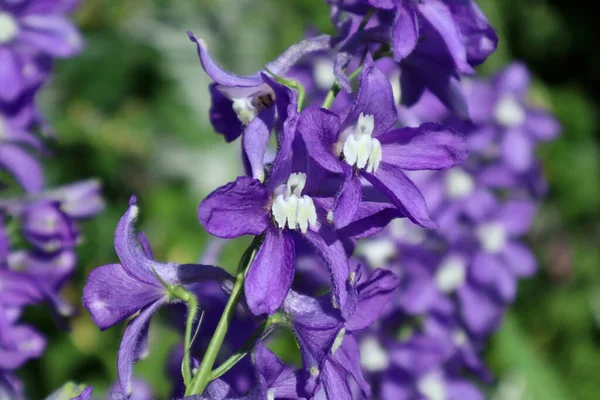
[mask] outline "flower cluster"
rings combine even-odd
[[[99,266],[89,276],[82,301],[101,330],[130,318],[118,354],[119,387],[114,396],[136,396],[132,381],[132,365],[148,352],[148,326],[153,313],[169,304],[173,321],[183,328],[184,344],[175,349],[167,367],[175,382],[173,397],[193,400],[302,398],[483,399],[477,387],[463,376],[469,370],[485,380],[490,377],[479,355],[486,338],[495,330],[507,305],[514,299],[517,279],[535,272],[535,258],[520,240],[530,226],[544,184],[533,156],[534,143],[557,136],[559,127],[551,116],[525,102],[530,78],[524,66],[513,65],[489,82],[463,79],[496,48],[496,35],[473,0],[329,0],[337,36],[315,36],[301,41],[252,76],[238,76],[221,68],[210,54],[206,43],[189,32],[205,72],[212,78],[210,119],[215,131],[230,143],[240,138],[245,175],[213,191],[198,205],[198,221],[215,239],[199,265],[156,262],[145,236],[134,229],[139,210],[135,196],[115,229],[115,249],[121,263]],[[302,365],[285,365],[267,346],[267,336],[278,330],[290,330],[298,344]],[[253,237],[233,276],[217,266],[222,241],[247,235]],[[196,319],[198,307],[207,317]]]
[[[43,353],[46,343],[44,337],[32,327],[20,323],[19,318],[23,308],[29,305],[48,302],[57,316],[68,316],[73,310],[59,295],[61,289],[70,276],[76,263],[74,248],[80,239],[77,222],[97,214],[103,207],[97,181],[84,181],[56,188],[46,188],[40,161],[35,157],[48,153],[43,138],[51,131],[35,106],[36,93],[50,76],[53,59],[75,56],[82,49],[83,41],[77,29],[66,17],[77,6],[75,1],[45,1],[41,0],[13,1],[1,0],[0,5],[0,174],[0,269],[0,398],[21,399],[22,386],[12,373],[29,359],[38,357]]]

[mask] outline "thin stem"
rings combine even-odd
[[[272,326],[270,319],[267,319],[256,329],[248,340],[244,343],[240,349],[218,367],[212,371],[211,377],[211,381],[220,377],[246,356],[254,348],[256,344],[270,333],[272,329],[268,329]]]
[[[211,377],[211,372],[217,356],[234,315],[237,306],[242,296],[246,270],[253,260],[261,241],[261,237],[255,237],[255,239],[242,256],[236,274],[236,279],[230,296],[213,335],[197,372],[186,389],[185,395],[202,394],[210,381]]]
[[[182,374],[185,385],[189,384],[192,378],[191,369],[191,362],[190,357],[191,347],[193,342],[192,335],[193,326],[196,318],[198,307],[198,303],[196,297],[191,293],[188,300],[188,315],[186,325],[184,340],[184,354],[182,364]],[[199,324],[202,322],[200,320]]]

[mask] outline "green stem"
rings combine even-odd
[[[325,99],[322,105],[323,108],[329,109],[335,99],[341,88],[338,82],[336,80],[327,94]],[[361,65],[349,75],[349,80],[353,80],[362,70],[362,65]]]
[[[211,379],[211,371],[235,313],[236,308],[242,296],[246,270],[253,260],[262,238],[256,236],[255,239],[245,252],[240,260],[236,274],[236,279],[230,296],[213,335],[197,372],[191,381],[190,385],[186,387],[185,395],[202,394]]]
[[[196,298],[194,295],[190,295],[188,302],[188,314],[185,333],[184,340],[184,354],[182,364],[182,374],[184,381],[186,385],[190,383],[192,377],[191,370],[191,366],[190,355],[192,343],[193,342],[192,335],[192,331],[194,323],[196,318],[198,307],[198,303]]]
[[[269,334],[271,330],[269,329],[272,325],[270,319],[267,319],[256,329],[248,340],[244,343],[240,349],[218,367],[212,371],[211,377],[211,381],[220,377],[248,354],[254,348],[257,343]]]

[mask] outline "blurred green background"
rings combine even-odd
[[[86,276],[94,267],[117,261],[112,246],[114,229],[132,193],[137,194],[141,205],[141,228],[148,234],[158,259],[189,263],[199,258],[208,236],[196,219],[196,207],[207,193],[238,175],[238,145],[227,146],[208,124],[208,79],[201,68],[194,45],[186,38],[186,29],[205,39],[218,60],[237,73],[254,72],[313,27],[331,33],[327,7],[322,0],[127,0],[85,0],[75,16],[87,39],[87,50],[77,58],[57,63],[55,79],[45,88],[39,101],[59,135],[54,147],[55,157],[47,160],[49,184],[56,185],[95,176],[103,181],[107,208],[102,215],[83,225],[84,241],[79,249],[80,261],[76,274],[64,292],[81,309],[68,336],[56,327],[44,306],[28,310],[25,317],[49,336],[49,346],[43,359],[31,361],[22,371],[31,399],[40,399],[69,379],[95,385],[95,394],[103,393],[116,378],[116,354],[123,325],[100,333],[79,303]],[[500,331],[491,341],[486,357],[500,381],[489,394],[494,400],[545,399],[599,399],[600,395],[600,149],[597,115],[600,83],[600,54],[595,49],[599,29],[594,13],[577,1],[511,0],[478,0],[501,36],[499,51],[480,69],[484,75],[493,72],[514,58],[530,65],[537,80],[531,98],[555,111],[565,128],[560,139],[539,149],[551,189],[528,239],[542,263],[540,274],[520,286],[518,299]],[[164,374],[164,359],[179,336],[159,319],[151,331],[151,357],[136,367],[136,374],[150,381],[158,399],[167,398],[170,388]],[[241,251],[234,243],[222,265],[230,268]]]

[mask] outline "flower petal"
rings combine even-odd
[[[494,79],[494,85],[496,86],[496,90],[504,94],[511,94],[519,99],[524,100],[526,97],[531,85],[531,75],[524,64],[518,62],[514,62],[502,70]]]
[[[209,90],[211,97],[211,106],[209,112],[209,117],[211,124],[216,132],[223,135],[227,142],[231,142],[237,139],[242,134],[244,127],[233,109],[233,101],[223,94],[218,88],[218,84],[213,83],[209,85]]]
[[[15,177],[18,182],[27,192],[32,193],[37,192],[42,189],[44,184],[43,173],[38,161],[28,153],[24,151],[17,146],[9,144],[0,144],[0,169],[4,169],[11,173]]]
[[[365,379],[362,372],[359,347],[356,340],[352,334],[346,333],[341,345],[333,354],[332,358],[337,364],[341,366],[349,373],[350,373],[358,384],[365,398],[371,398],[371,389],[369,384]]]
[[[395,274],[388,270],[376,269],[369,277],[366,282],[360,283],[357,288],[358,294],[358,301],[354,313],[346,323],[346,329],[349,331],[364,329],[376,321],[380,317],[386,306],[392,302],[393,298],[398,296],[396,290],[400,283],[399,279]]]
[[[71,57],[79,53],[82,49],[84,45],[83,38],[74,24],[65,17],[58,15],[43,15],[28,15],[21,19],[24,28],[19,35],[19,39],[37,48],[48,55],[55,57]]]
[[[22,66],[16,52],[11,48],[7,46],[0,46],[0,100],[10,101],[14,100],[24,89],[24,79],[22,75]]]
[[[306,109],[300,114],[298,125],[298,131],[301,135],[306,145],[309,155],[322,167],[329,171],[336,173],[343,173],[343,163],[334,154],[334,147],[338,140],[341,125],[339,117],[331,111],[314,106]]]
[[[165,296],[163,288],[147,284],[128,274],[120,264],[110,264],[95,268],[90,274],[84,288],[82,301],[97,326],[104,330],[122,321],[136,312]]]
[[[309,38],[291,46],[287,49],[274,61],[266,65],[266,69],[276,75],[282,76],[286,74],[288,70],[294,66],[301,58],[308,54],[315,52],[327,50],[331,48],[331,37],[328,35],[321,35],[315,37]]]
[[[378,138],[382,146],[383,162],[408,170],[443,169],[462,163],[468,156],[468,145],[464,137],[453,129],[445,125],[434,123],[426,123],[416,128],[402,128],[386,132]]]
[[[274,108],[270,107],[262,112],[250,122],[244,131],[243,140],[243,148],[251,169],[253,177],[261,182],[265,180],[264,165],[264,158],[268,143],[270,133],[275,124],[275,115]]]
[[[488,334],[494,331],[499,324],[502,318],[504,309],[501,304],[495,301],[487,294],[483,291],[469,285],[465,285],[457,289],[457,292],[462,318],[470,332],[480,335],[483,334]]]
[[[469,275],[474,281],[496,293],[503,301],[509,303],[514,300],[516,293],[516,278],[512,273],[507,266],[502,263],[500,259],[494,256],[481,253],[476,254],[472,262],[472,268],[470,268]]]
[[[258,235],[265,231],[269,223],[269,212],[267,208],[270,195],[266,187],[257,180],[250,177],[238,177],[235,182],[230,183],[217,189],[204,199],[198,210],[198,217],[200,222],[209,233],[215,236],[223,238],[233,238],[247,234]]]
[[[118,376],[122,391],[127,397],[131,394],[131,379],[134,361],[136,357],[136,351],[139,347],[138,342],[144,340],[148,340],[142,337],[142,333],[147,333],[150,320],[155,311],[163,305],[166,300],[159,300],[151,304],[140,312],[128,325],[125,331],[119,348],[117,364],[118,370]]]
[[[392,34],[392,46],[394,59],[397,63],[401,61],[413,52],[417,44],[419,36],[419,27],[416,13],[414,8],[406,5],[402,5],[397,8]]]
[[[436,228],[437,224],[430,218],[426,202],[418,188],[414,184],[399,168],[382,162],[376,174],[364,173],[365,178],[388,197],[396,207],[413,222],[427,228]]]
[[[273,227],[266,231],[265,238],[256,256],[247,273],[245,283],[245,293],[247,302],[250,309],[256,316],[266,313],[270,315],[276,312],[283,302],[291,286],[294,274],[295,260],[295,247],[292,237],[286,232]]]
[[[360,76],[361,80],[356,99],[342,125],[343,128],[356,125],[360,115],[372,115],[374,119],[374,128],[372,136],[376,136],[386,132],[396,124],[398,120],[396,107],[391,84],[387,77],[377,66],[374,62],[370,54],[367,54]]]
[[[342,229],[352,222],[360,206],[362,194],[362,185],[358,176],[356,176],[351,168],[347,167],[346,166],[345,179],[340,192],[338,195],[334,204],[333,213],[333,222],[337,230],[338,229]]]
[[[331,273],[333,298],[342,311],[342,315],[347,316],[349,311],[347,308],[348,292],[349,267],[347,254],[342,243],[331,229],[323,225],[316,231],[309,229],[303,237],[313,246],[316,252],[324,261]]]
[[[502,152],[504,161],[513,169],[518,172],[525,172],[534,164],[534,147],[531,139],[527,137],[523,131],[515,129],[510,129],[505,132],[502,141]]]
[[[546,141],[554,139],[560,134],[562,128],[558,120],[554,116],[547,112],[542,110],[527,110],[527,117],[525,121],[525,127],[528,131],[536,140]]]
[[[352,392],[344,369],[336,363],[328,359],[326,359],[323,366],[321,382],[322,382],[326,395],[326,399],[352,400]]]
[[[514,275],[521,278],[524,277],[531,277],[537,270],[537,260],[530,250],[522,244],[517,242],[510,242],[506,244],[505,249],[502,255],[506,263]]]
[[[536,214],[537,209],[534,202],[526,200],[510,200],[501,206],[496,217],[499,223],[501,223],[508,233],[513,236],[518,236],[526,234],[530,229]]]

